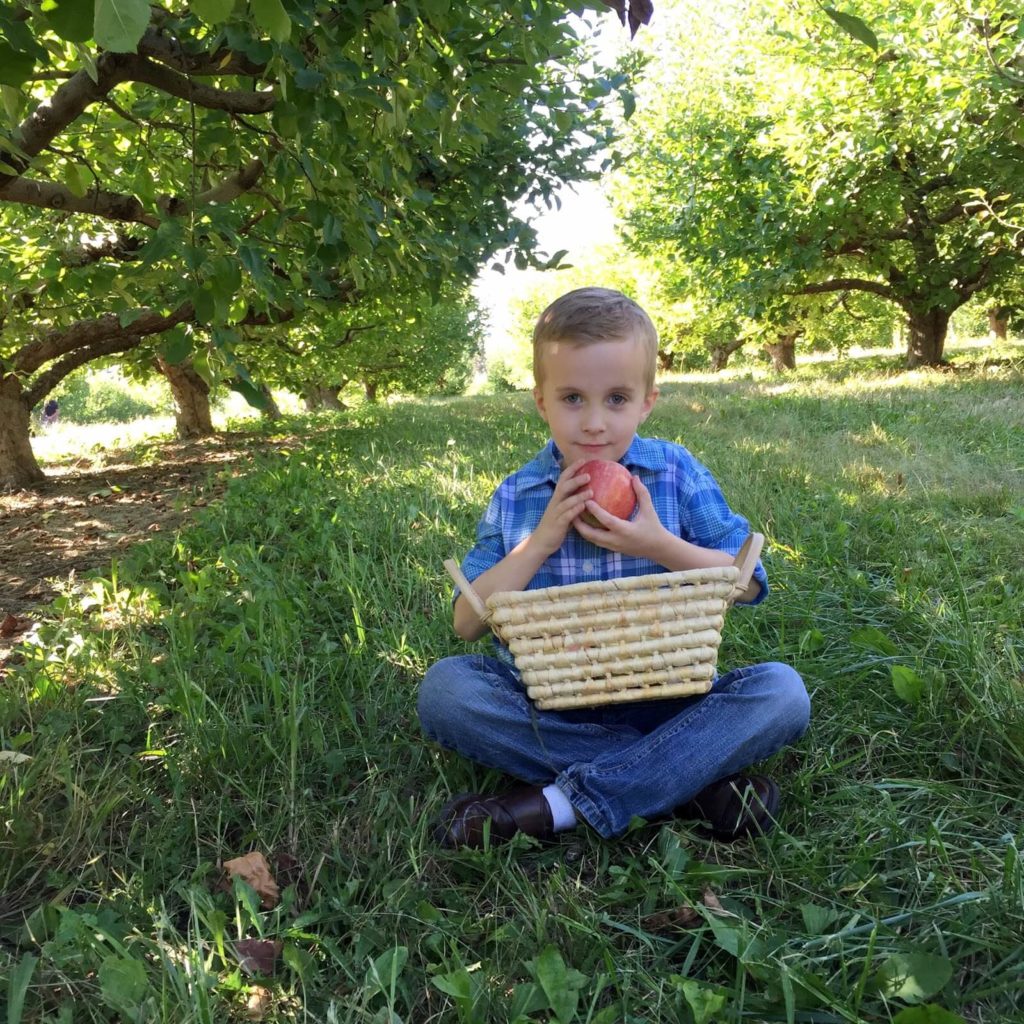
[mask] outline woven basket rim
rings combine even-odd
[[[738,577],[739,571],[735,565],[729,565],[670,572],[657,572],[640,575],[619,577],[605,580],[585,581],[569,584],[556,585],[531,590],[501,591],[490,594],[485,603],[490,607],[555,600],[562,601],[578,596],[615,590],[657,589],[661,588],[668,589],[684,584],[689,585],[709,582],[732,581]]]

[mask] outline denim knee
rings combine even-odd
[[[444,726],[451,714],[451,703],[461,675],[455,669],[454,663],[462,659],[452,656],[435,663],[428,668],[420,683],[417,702],[417,711],[423,731],[436,740],[444,731]]]
[[[810,699],[801,676],[794,668],[784,663],[772,662],[763,666],[769,673],[773,695],[772,705],[780,725],[784,723],[791,733],[791,740],[799,738],[807,729],[810,718]]]
[[[420,684],[418,699],[418,713],[423,731],[433,739],[447,746],[456,746],[455,739],[464,737],[478,716],[480,707],[487,705],[490,691],[488,676],[488,659],[472,655],[458,655],[442,659],[427,670]]]

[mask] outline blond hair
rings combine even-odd
[[[648,390],[653,389],[657,365],[658,335],[653,323],[641,306],[619,291],[601,287],[584,287],[566,293],[550,304],[538,318],[533,334],[533,364],[535,383],[541,385],[541,351],[543,346],[556,342],[584,345],[593,343],[636,339],[641,342],[645,364],[645,379]]]

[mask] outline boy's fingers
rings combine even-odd
[[[649,490],[643,483],[638,476],[633,476],[633,487],[639,504],[644,507],[653,507],[653,502]]]
[[[604,526],[609,526],[616,518],[606,511],[592,499],[588,499],[585,503],[586,509],[596,520]]]

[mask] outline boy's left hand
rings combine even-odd
[[[572,525],[582,537],[603,548],[635,557],[647,558],[656,562],[661,561],[656,555],[662,551],[666,540],[671,541],[672,536],[661,522],[654,507],[649,491],[638,477],[633,476],[633,486],[637,501],[637,512],[631,520],[621,519],[607,512],[591,499],[585,502],[587,510],[603,527],[598,529],[577,518]]]

